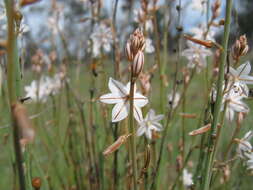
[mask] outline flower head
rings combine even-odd
[[[150,109],[145,118],[146,119],[142,119],[139,123],[140,126],[137,131],[137,136],[141,136],[142,135],[145,133],[146,137],[150,139],[152,139],[152,130],[155,131],[161,131],[162,129],[162,125],[158,122],[163,119],[164,115],[155,115],[155,111],[152,109]]]
[[[118,122],[126,118],[128,115],[130,108],[130,95],[129,97],[130,91],[130,82],[125,86],[120,82],[110,78],[109,81],[108,86],[111,92],[107,94],[103,95],[99,98],[100,101],[107,104],[117,104],[113,107],[112,114],[112,122]],[[148,99],[144,96],[137,92],[136,91],[136,87],[134,91],[134,96],[133,100],[134,104],[134,116],[135,118],[138,122],[142,120],[142,114],[141,107],[145,106],[148,102]]]
[[[25,86],[26,96],[27,97],[28,97],[33,101],[37,101],[46,102],[47,98],[51,95],[56,95],[62,86],[62,83],[60,74],[56,74],[55,76],[51,78],[51,77],[44,76],[39,79],[41,80],[36,81],[34,80],[29,86]]]
[[[204,47],[200,45],[190,42],[188,44],[189,48],[184,50],[182,53],[182,56],[185,56],[188,60],[188,67],[190,68],[194,68],[196,67],[198,72],[199,72],[204,68],[205,68],[207,64],[206,61],[206,57],[212,55],[212,52]]]
[[[173,92],[169,94],[168,97],[168,102],[170,107],[171,105],[173,109],[177,107],[180,99],[180,94],[177,92],[175,92],[175,95]],[[173,101],[173,97],[174,95],[174,99]]]
[[[113,42],[112,32],[110,27],[108,27],[104,24],[99,24],[101,25],[96,24],[95,27],[94,31],[91,36],[92,44],[92,53],[94,57],[96,57],[100,55],[101,51],[105,52],[107,53],[111,51],[111,45]]]

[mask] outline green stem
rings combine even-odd
[[[8,36],[7,57],[8,62],[7,67],[7,79],[10,105],[12,105],[17,101],[20,96],[21,82],[20,68],[19,61],[17,45],[17,38],[15,30],[15,18],[14,1],[12,0],[5,0],[6,9],[8,26]],[[13,117],[12,116],[13,130],[13,136],[15,155],[19,179],[20,186],[20,190],[25,190],[25,177],[22,162],[22,153],[19,141],[19,131],[18,127],[15,122]]]
[[[133,177],[133,190],[137,190],[137,170],[136,153],[136,137],[134,125],[134,119],[133,115],[134,107],[134,90],[135,80],[132,76],[131,78],[130,93],[130,106],[129,123],[129,131],[131,135],[130,138],[130,154],[132,167]]]
[[[220,114],[220,110],[223,96],[222,96],[224,76],[224,68],[226,61],[228,45],[228,42],[230,30],[231,13],[232,7],[232,0],[227,0],[226,3],[226,14],[224,30],[223,42],[222,43],[223,51],[221,57],[221,61],[219,67],[219,73],[217,85],[217,93],[216,100],[214,108],[213,121],[211,126],[211,130],[209,136],[208,143],[208,147],[210,151],[208,153],[206,163],[207,163],[206,168],[204,172],[204,180],[201,189],[205,190],[209,190],[212,173],[213,162],[215,155],[216,151],[213,151],[214,145],[215,143],[213,137],[212,139],[213,133],[214,133],[218,123]]]

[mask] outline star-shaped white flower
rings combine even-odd
[[[152,130],[157,131],[161,131],[162,129],[162,125],[158,122],[163,119],[164,115],[155,115],[155,111],[152,109],[150,109],[145,118],[146,119],[142,119],[139,123],[140,126],[137,131],[137,136],[140,136],[144,134],[145,132],[146,137],[150,139],[152,139]]]
[[[113,107],[112,112],[112,122],[118,122],[126,118],[127,117],[130,110],[130,96],[129,98],[130,90],[130,82],[125,86],[120,82],[110,78],[109,81],[108,86],[111,92],[107,94],[103,95],[99,98],[100,101],[107,104],[117,104]],[[134,96],[133,100],[134,104],[134,116],[135,118],[138,122],[142,120],[143,116],[142,115],[141,107],[145,106],[148,102],[148,99],[144,96],[137,92],[136,91],[136,87],[134,91]]]
[[[229,68],[229,72],[231,76],[232,76],[235,81],[237,81],[247,84],[253,84],[253,76],[251,76],[249,75],[251,70],[251,66],[249,61],[247,61],[247,62],[239,66],[236,70],[231,67]]]
[[[243,98],[247,97],[248,93],[247,95],[248,92],[241,93],[243,92],[240,91],[244,91],[237,85],[240,85],[240,83],[234,83],[234,84],[229,91],[229,92],[226,93],[223,98],[223,105],[222,109],[224,109],[224,105],[226,104],[226,118],[230,121],[232,121],[234,118],[235,111],[236,112],[248,113],[249,111],[249,107],[243,102],[242,101]]]

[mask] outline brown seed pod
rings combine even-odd
[[[26,145],[26,144],[31,142],[34,140],[35,132],[33,128],[32,124],[27,113],[26,109],[24,105],[20,103],[14,103],[12,106],[12,113],[15,123],[16,124],[21,133],[21,139],[20,141],[21,145]]]
[[[211,126],[210,122],[209,124],[206,125],[198,129],[194,130],[189,133],[190,136],[194,136],[197,135],[202,134],[210,130]]]
[[[104,156],[110,155],[111,154],[120,148],[121,145],[125,143],[129,136],[131,136],[131,134],[126,134],[128,135],[123,135],[119,137],[116,141],[107,148],[105,150],[103,153]]]
[[[202,40],[194,38],[188,35],[184,35],[184,39],[185,37],[186,39],[191,41],[197,44],[204,46],[208,48],[211,48],[215,46],[213,42],[209,40]]]

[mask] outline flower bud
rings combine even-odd
[[[243,35],[239,37],[239,40],[238,38],[232,47],[232,56],[235,61],[238,61],[242,55],[243,56],[246,55],[249,49],[248,42],[247,44],[247,39],[246,35]]]
[[[129,61],[133,61],[134,58],[138,52],[139,51],[144,51],[145,47],[145,39],[143,34],[141,30],[140,29],[136,29],[133,34],[131,34],[129,39],[127,43],[125,48],[126,54],[127,57]]]
[[[126,56],[129,61],[132,62],[133,60],[133,55],[131,51],[130,42],[127,42],[125,49]]]
[[[141,72],[143,68],[144,62],[144,55],[142,51],[138,51],[138,52],[134,58],[134,61],[132,67],[132,73],[134,77],[138,77]]]

